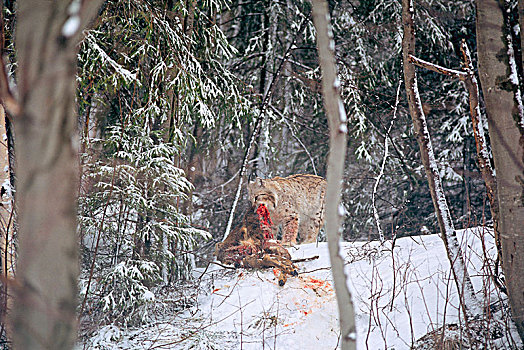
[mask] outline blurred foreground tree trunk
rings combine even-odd
[[[347,141],[347,118],[340,94],[340,81],[337,76],[337,70],[334,52],[335,47],[327,2],[323,0],[313,0],[313,18],[317,33],[317,45],[322,76],[322,89],[326,113],[328,118],[330,133],[330,149],[327,166],[327,186],[325,198],[325,212],[326,232],[339,313],[341,345],[341,350],[356,349],[356,333],[354,311],[351,295],[347,285],[347,277],[344,270],[344,259],[340,254],[340,232],[343,214],[343,210],[339,209]]]
[[[499,229],[502,251],[502,266],[513,319],[516,324],[520,337],[524,340],[524,233],[522,229],[524,225],[524,120],[522,120],[522,112],[518,107],[517,99],[521,98],[517,88],[518,78],[516,72],[508,76],[508,72],[512,72],[511,65],[521,65],[523,61],[517,62],[513,54],[513,49],[509,47],[504,20],[504,10],[498,0],[477,0],[477,42],[479,73],[485,103],[497,180],[499,215]]]
[[[83,27],[97,11],[100,0],[71,1],[67,0],[19,0],[18,5],[17,34],[16,42],[18,63],[17,73],[20,107],[20,112],[15,118],[17,165],[17,189],[19,253],[16,276],[14,305],[10,321],[13,332],[14,349],[72,349],[76,336],[76,312],[78,266],[76,203],[78,170],[75,107],[75,81],[78,43]]]

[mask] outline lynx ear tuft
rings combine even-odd
[[[257,177],[256,179],[257,183],[259,186],[263,186],[264,185],[263,180],[262,178]]]

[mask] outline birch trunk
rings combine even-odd
[[[17,186],[19,257],[17,264],[16,284],[12,321],[14,349],[72,349],[76,336],[76,310],[78,269],[76,223],[76,198],[78,170],[75,107],[75,82],[77,45],[81,30],[96,11],[100,1],[83,1],[78,12],[69,12],[70,0],[51,1],[33,0],[19,0],[18,5],[17,34],[18,79],[21,110],[15,121],[17,160]]]
[[[444,193],[429,133],[418,90],[415,67],[409,59],[415,55],[415,30],[413,21],[414,11],[414,5],[413,0],[402,0],[402,17],[404,34],[402,43],[404,75],[406,90],[410,113],[413,121],[415,134],[419,146],[421,159],[424,166],[442,238],[444,242],[457,289],[461,300],[462,309],[466,318],[482,313],[481,308],[476,298],[470,278],[467,272],[461,248],[459,244]]]
[[[477,44],[479,63],[479,74],[485,101],[489,127],[489,131],[497,179],[497,189],[499,209],[499,228],[502,251],[502,265],[513,319],[516,324],[520,337],[524,340],[524,234],[522,230],[524,223],[524,151],[523,147],[524,123],[522,119],[511,83],[512,77],[508,76],[510,61],[509,52],[505,39],[505,28],[503,11],[498,0],[477,0]]]
[[[344,260],[340,253],[340,234],[343,211],[339,208],[347,141],[347,119],[343,104],[340,97],[340,83],[338,79],[334,53],[334,43],[328,7],[326,0],[313,0],[313,18],[317,34],[317,45],[322,75],[322,88],[325,108],[330,128],[330,149],[327,167],[327,186],[325,200],[325,218],[329,252],[338,306],[341,337],[341,350],[356,349],[356,334],[354,312],[351,294],[347,285],[347,277],[344,271]]]

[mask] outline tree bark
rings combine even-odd
[[[325,218],[329,252],[338,306],[341,337],[341,349],[356,349],[356,334],[354,312],[351,294],[347,285],[347,277],[344,270],[344,260],[340,253],[339,243],[342,218],[344,211],[339,207],[347,142],[347,118],[340,95],[340,83],[337,74],[334,52],[335,47],[327,2],[323,0],[313,0],[313,18],[317,34],[317,45],[322,75],[322,88],[325,108],[328,119],[330,131],[330,149],[327,167],[327,186],[325,200]]]
[[[100,0],[80,2],[78,12],[73,11],[68,0],[45,1],[39,0],[20,0],[18,4],[17,35],[18,79],[21,111],[15,120],[17,159],[17,194],[19,234],[19,258],[17,266],[15,297],[12,319],[14,347],[18,349],[72,349],[76,336],[76,303],[77,297],[78,255],[76,229],[77,156],[78,140],[76,135],[75,100],[75,82],[77,45],[81,30],[97,10]]]
[[[510,64],[505,30],[503,9],[500,2],[493,0],[477,0],[477,46],[479,62],[479,74],[485,100],[490,136],[497,179],[497,190],[499,210],[499,228],[502,251],[502,265],[513,319],[516,324],[520,337],[524,340],[524,234],[522,230],[524,223],[524,140],[523,134],[524,124],[521,119],[511,82],[510,71]]]
[[[442,238],[444,242],[464,314],[467,319],[474,315],[481,313],[481,308],[475,296],[471,281],[466,269],[461,247],[458,241],[441,182],[427,124],[418,90],[415,67],[410,61],[410,57],[414,57],[415,51],[415,30],[413,21],[414,11],[414,5],[413,0],[402,0],[402,17],[404,34],[402,43],[404,75],[406,90],[410,113],[413,121],[415,135],[419,146],[421,159],[424,166]]]

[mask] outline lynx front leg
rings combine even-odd
[[[294,245],[297,243],[297,239],[299,223],[298,215],[296,216],[292,216],[286,219],[285,224],[284,222],[282,241],[282,245]]]

